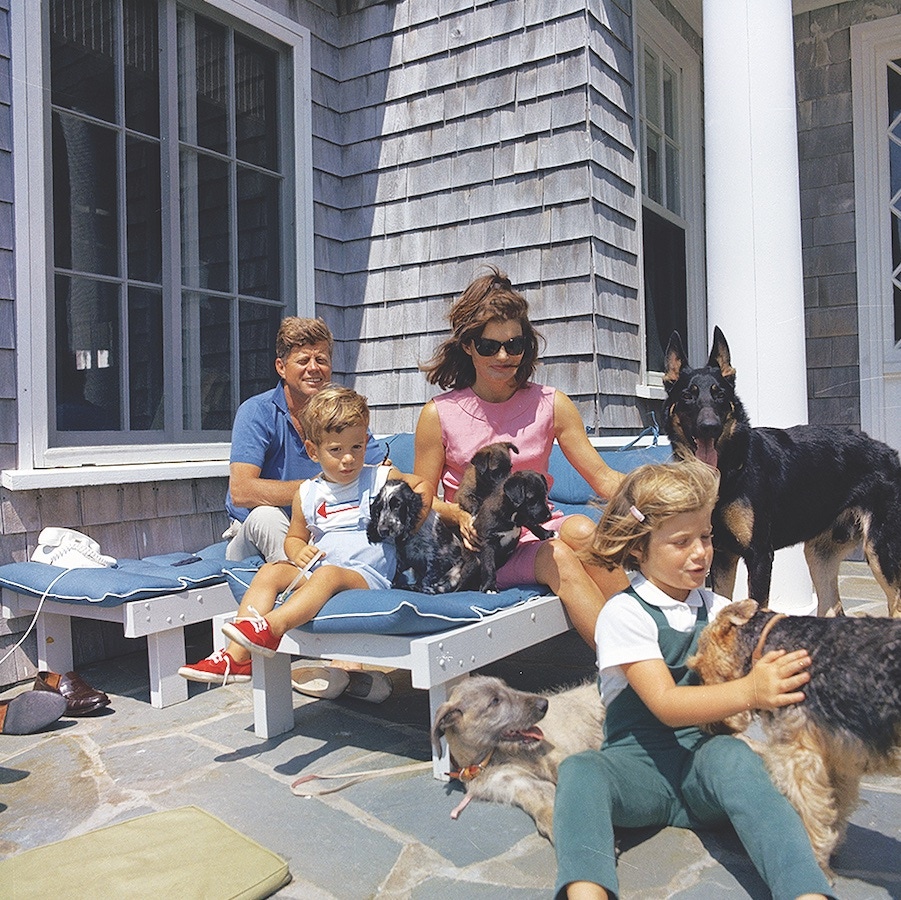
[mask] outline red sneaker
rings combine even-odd
[[[280,643],[280,638],[275,637],[270,628],[268,621],[251,607],[249,611],[254,615],[244,618],[236,618],[233,623],[227,623],[222,628],[222,632],[230,639],[252,652],[258,652],[268,657],[274,657]]]
[[[186,665],[178,669],[178,674],[188,680],[211,683],[220,682],[224,685],[229,683],[248,682],[252,680],[252,665],[250,660],[243,662],[236,662],[227,651],[217,650],[208,657],[192,665]]]

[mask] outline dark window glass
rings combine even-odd
[[[161,192],[159,147],[158,143],[127,137],[126,142],[126,197],[128,277],[137,280],[160,283],[162,279]]]
[[[273,387],[278,379],[274,369],[275,339],[283,314],[282,307],[241,301],[239,305],[239,344],[241,348],[239,363],[240,393],[240,403],[254,395]]]
[[[184,282],[191,286],[227,291],[230,287],[229,206],[229,167],[226,162],[189,151],[182,153],[182,245]]]
[[[901,113],[901,74],[891,67],[887,69],[888,75],[888,117],[889,125],[892,125]],[[901,60],[895,60],[892,65],[901,67]]]
[[[125,123],[127,127],[148,135],[160,136],[160,109],[158,11],[156,0],[124,0],[124,74],[125,96]]]
[[[277,151],[277,138],[279,131],[277,115],[277,59],[275,53],[256,44],[235,36],[235,108],[236,154],[238,159],[273,170],[278,166]]]
[[[116,90],[114,55],[114,11],[113,0],[52,0],[50,7],[50,23],[51,101],[54,105],[112,122],[116,119],[115,112]],[[18,0],[18,2],[35,2],[35,0]]]
[[[643,245],[645,292],[647,352],[648,370],[664,371],[664,351],[672,331],[677,330],[684,341],[687,336],[687,310],[685,231],[644,207],[643,212]]]
[[[128,297],[128,359],[130,394],[130,428],[137,431],[162,430],[165,426],[164,411],[163,380],[163,323],[162,296],[160,292],[131,287]]]
[[[228,153],[228,54],[226,29],[199,16],[195,16],[195,73],[196,83],[195,102],[196,124],[196,141],[199,146],[222,153]]]
[[[239,293],[249,295],[274,299],[279,296],[280,266],[279,225],[279,179],[239,167],[237,178],[238,205],[237,210],[238,232],[238,263]]]
[[[233,413],[231,391],[232,348],[231,331],[230,301],[192,293],[187,297],[183,307],[183,343],[185,428],[189,430],[227,430],[231,428]],[[199,395],[191,396],[192,385],[198,385]]]
[[[118,221],[116,132],[64,113],[57,113],[52,116],[53,162],[54,245],[56,266],[86,273],[118,275]]]
[[[116,285],[85,278],[60,276],[55,278],[56,330],[56,425],[58,431],[92,431],[115,430],[121,428],[120,376],[121,354],[118,290]]]

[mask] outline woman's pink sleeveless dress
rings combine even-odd
[[[556,389],[529,382],[508,400],[500,403],[490,403],[478,397],[471,388],[455,389],[434,398],[440,424],[445,455],[445,467],[442,477],[445,500],[452,502],[463,474],[473,455],[485,445],[499,441],[510,441],[517,446],[520,454],[511,454],[514,471],[529,469],[542,473],[548,478],[549,489],[552,482],[548,470],[550,455],[555,436],[554,425],[554,400]],[[525,529],[517,549],[511,558],[498,572],[498,589],[504,589],[515,585],[535,583],[535,559],[541,542]],[[546,527],[558,531],[564,517],[557,511]]]

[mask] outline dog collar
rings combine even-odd
[[[460,768],[449,772],[448,777],[459,780],[464,783],[471,781],[479,775],[489,764],[493,754],[494,750],[493,748],[481,762]]]
[[[786,618],[786,614],[780,613],[776,613],[764,626],[754,651],[751,658],[752,665],[760,659],[763,653],[763,647],[766,639],[775,624],[782,619]]]

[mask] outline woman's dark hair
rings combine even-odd
[[[471,358],[463,347],[480,337],[485,326],[493,320],[519,322],[526,345],[522,360],[516,372],[515,379],[518,386],[523,385],[533,374],[537,363],[539,335],[528,319],[528,303],[520,293],[514,290],[508,276],[492,265],[488,273],[473,280],[448,312],[452,335],[440,345],[431,360],[421,366],[430,384],[436,384],[444,389],[469,387],[475,382],[475,370]]]

